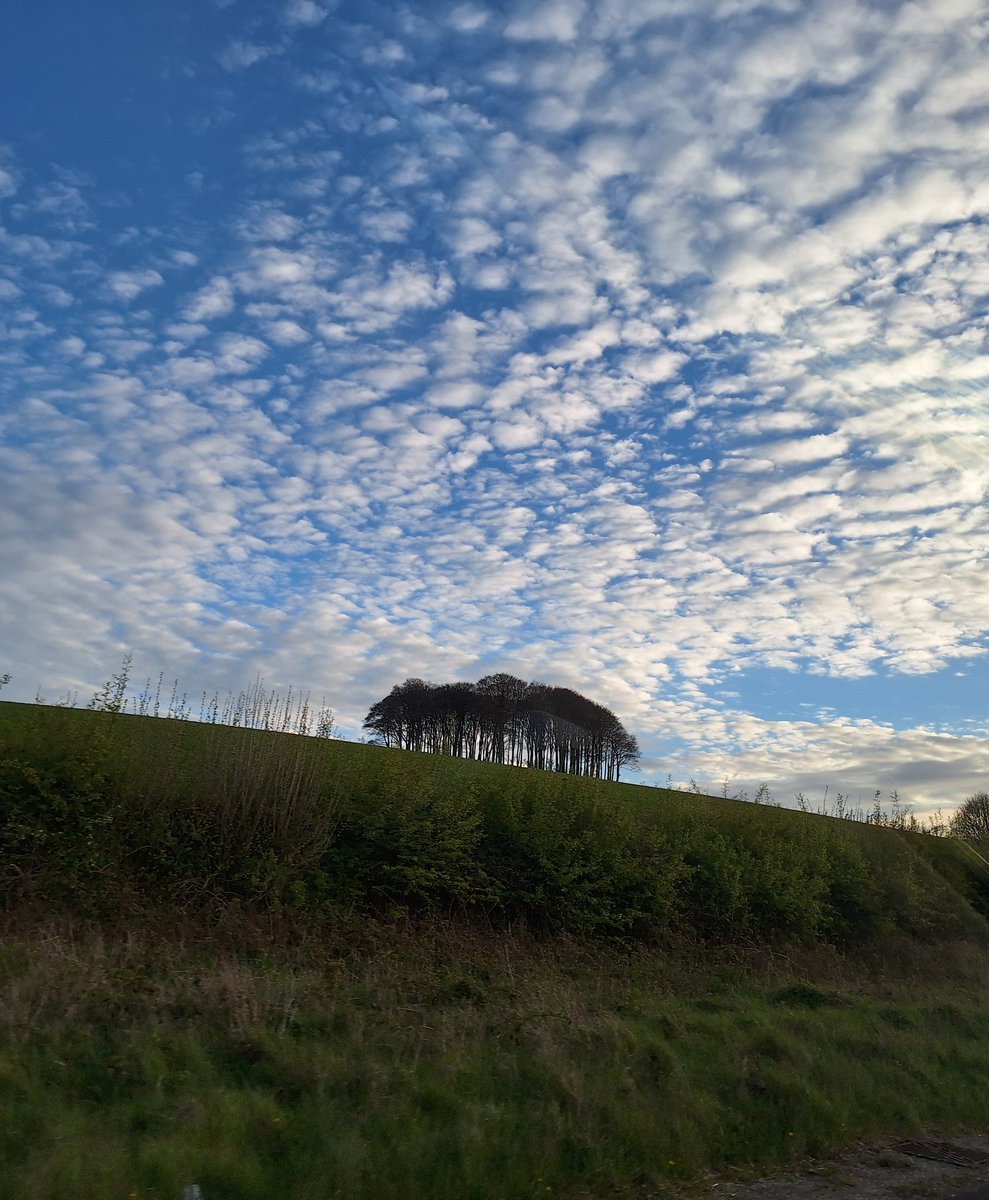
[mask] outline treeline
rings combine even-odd
[[[489,675],[474,683],[432,684],[417,678],[409,678],[372,706],[363,724],[376,741],[386,746],[618,781],[622,767],[638,764],[640,753],[638,743],[610,710],[567,688],[530,683],[507,673]]]

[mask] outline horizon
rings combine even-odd
[[[111,0],[73,11],[44,0],[11,12],[0,53],[0,313],[0,467],[8,487],[0,522],[0,675],[11,672],[0,701],[94,693],[130,652],[135,680],[178,677],[193,694],[246,690],[253,678],[325,698],[343,735],[356,740],[369,707],[407,677],[456,683],[499,671],[575,691],[611,709],[643,749],[639,781],[754,793],[764,782],[782,803],[841,791],[859,804],[895,791],[920,814],[955,807],[989,780],[989,712],[983,684],[989,627],[989,349],[989,72],[989,16],[980,0],[868,3],[622,0],[601,9],[579,0],[524,6],[463,2],[379,6],[332,0],[206,0],[138,10]]]

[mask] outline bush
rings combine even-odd
[[[305,914],[342,906],[358,910],[459,911],[527,922],[550,931],[658,940],[681,934],[713,942],[829,942],[849,947],[901,932],[928,937],[953,936],[982,925],[970,906],[989,893],[981,860],[960,844],[903,832],[701,798],[677,799],[577,777],[341,744],[297,735],[93,712],[4,706],[0,738],[0,882],[7,897],[64,900],[91,910],[237,900]],[[23,708],[27,720],[7,719]]]
[[[888,907],[883,901],[874,862],[870,862],[860,844],[853,842],[850,836],[832,835],[827,844],[829,870],[822,933],[828,940],[840,946],[847,946],[872,940],[891,933],[894,927]]]
[[[656,934],[669,927],[677,908],[677,888],[685,872],[684,864],[659,834],[614,801],[602,798],[597,782],[531,774],[516,777],[487,797],[485,809],[485,838],[481,848],[487,872],[496,885],[499,903],[506,913],[557,929],[578,933],[602,932]]]
[[[302,904],[318,885],[319,865],[333,837],[335,819],[329,787],[330,767],[324,743],[306,737],[248,729],[226,729],[171,722],[156,743],[157,759],[151,772],[140,756],[141,743],[122,740],[117,750],[125,780],[127,836],[132,864],[152,889],[174,891],[191,896],[210,894],[272,904]]]
[[[954,814],[951,821],[951,830],[953,835],[964,840],[979,843],[989,843],[989,792],[981,791],[967,798],[959,807]]]
[[[0,861],[3,865],[3,888],[8,898],[41,892],[66,899],[95,901],[106,888],[115,863],[114,826],[120,803],[100,745],[81,746],[64,743],[40,752],[36,745],[0,751]]]
[[[468,784],[452,789],[426,771],[417,771],[411,760],[386,752],[387,756],[342,791],[333,843],[321,858],[321,872],[328,896],[338,901],[386,906],[465,908],[493,902],[495,896],[490,881],[476,852],[481,838],[481,818],[475,794]]]

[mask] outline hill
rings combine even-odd
[[[654,943],[685,936],[710,941],[855,944],[896,932],[944,938],[976,935],[989,908],[989,871],[960,843],[739,801],[309,737],[191,722],[5,703],[0,708],[4,813],[0,820],[0,847],[14,871],[7,884],[16,892],[105,912],[169,902],[170,897],[223,899],[311,913],[337,910],[483,913],[486,920],[519,921],[558,932],[628,936]]]

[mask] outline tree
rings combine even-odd
[[[372,706],[363,724],[375,742],[386,746],[617,780],[622,767],[639,763],[638,743],[610,710],[569,689],[524,681],[506,673],[486,676],[476,683],[435,684],[411,677]]]
[[[982,791],[975,794],[966,799],[955,813],[951,821],[951,830],[954,836],[970,841],[989,842],[989,792]]]

